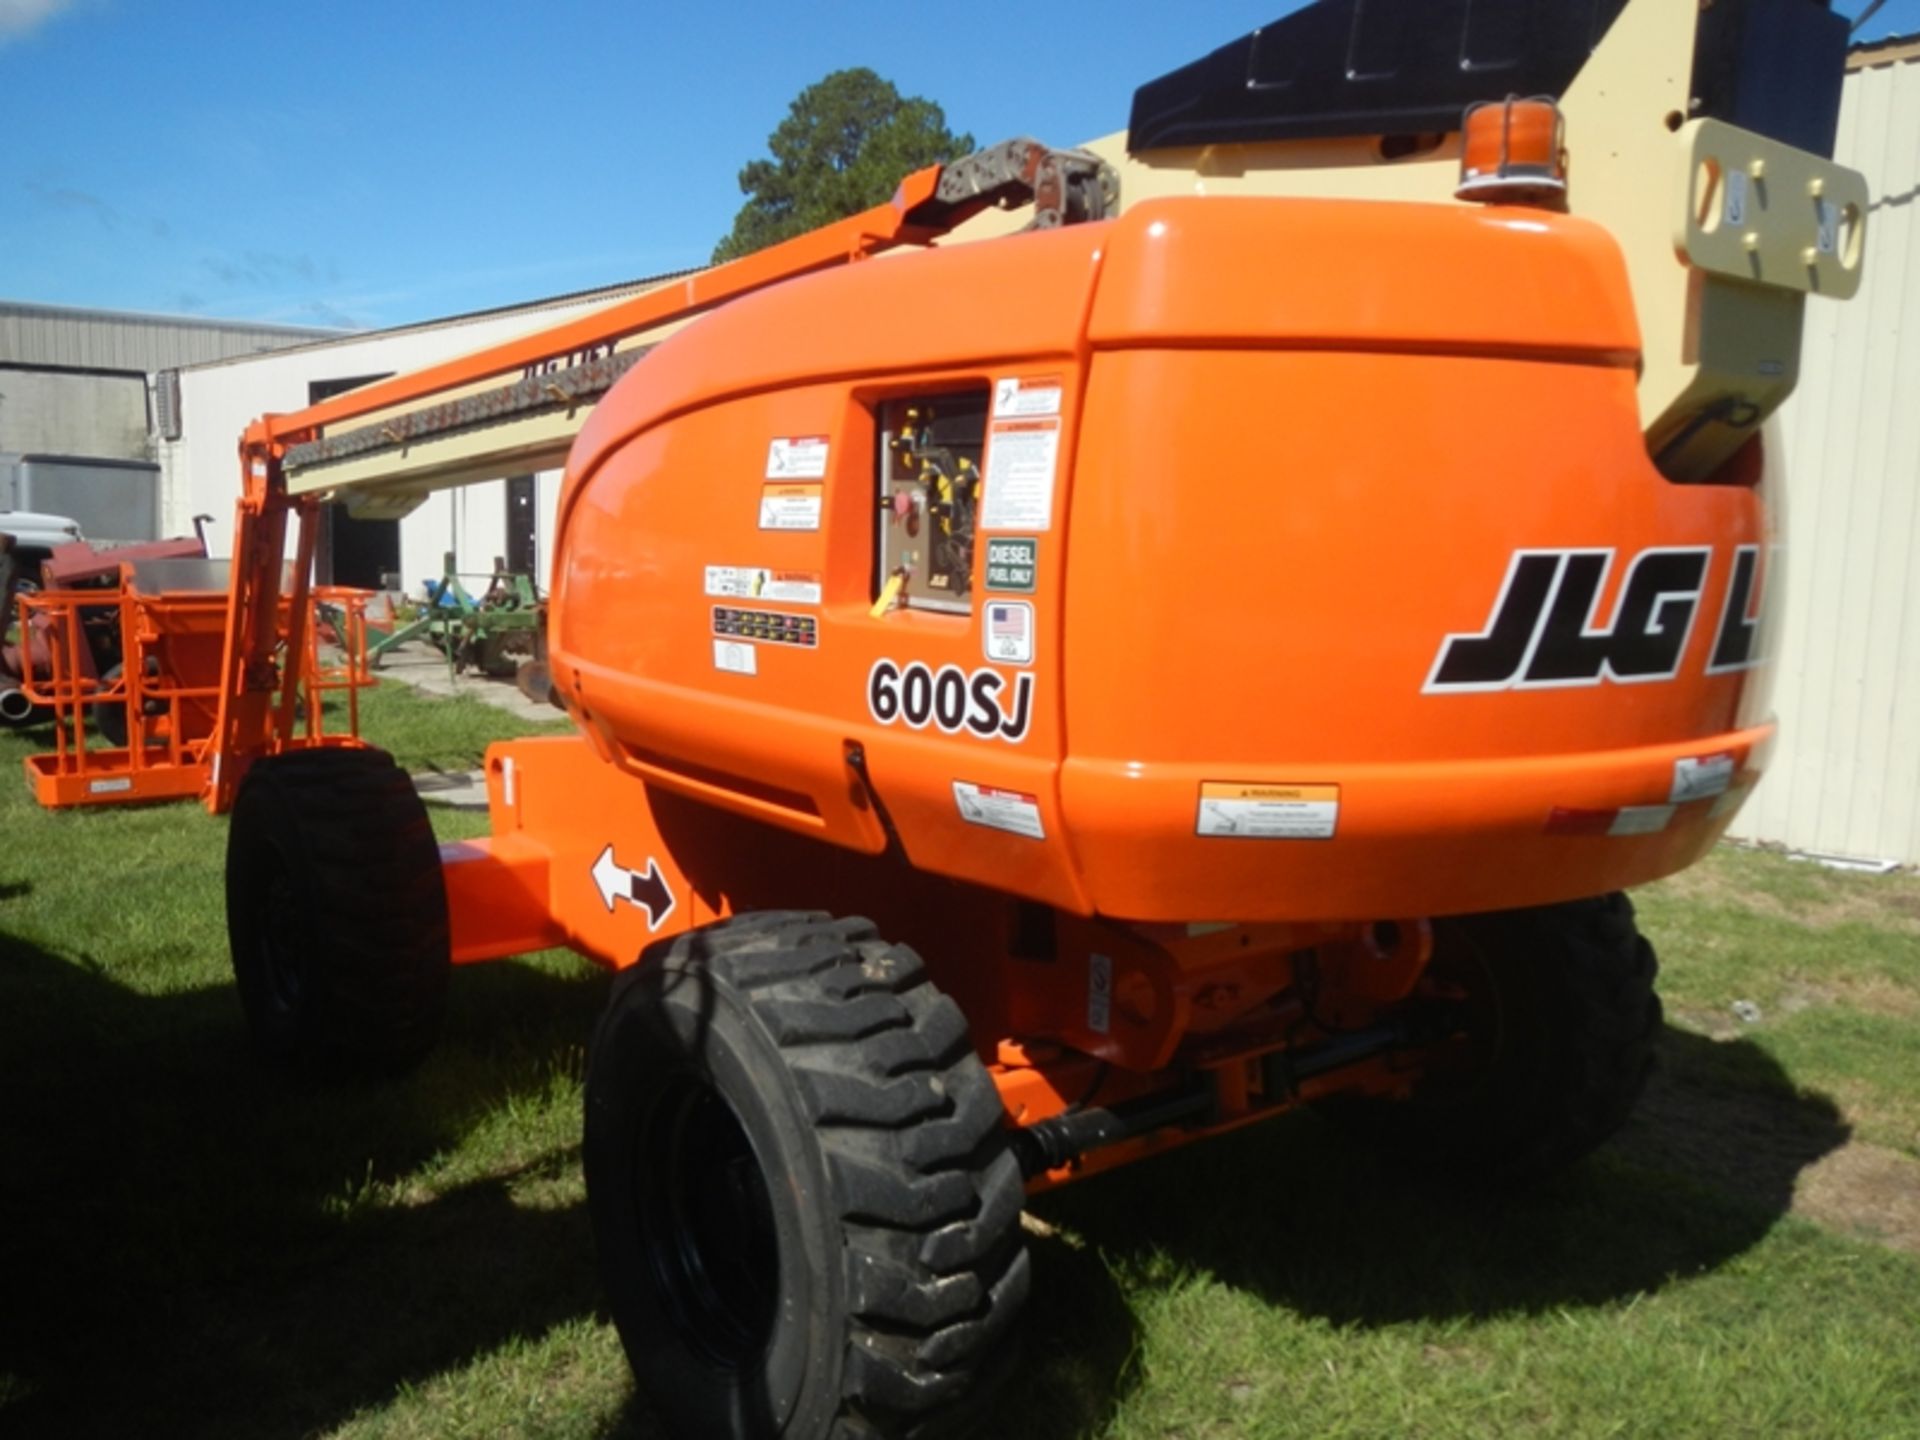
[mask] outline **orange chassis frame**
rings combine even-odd
[[[1425,920],[1390,924],[1127,925],[1054,913],[996,892],[922,875],[889,856],[865,856],[732,816],[610,764],[584,735],[513,741],[491,746],[486,760],[491,836],[441,847],[454,961],[466,965],[564,945],[617,968],[633,963],[648,942],[745,911],[804,908],[867,915],[888,935],[911,929],[931,968],[985,1037],[1041,1034],[1064,1037],[1074,1048],[1000,1038],[985,1056],[1012,1122],[1025,1128],[1077,1108],[1145,1105],[1167,1097],[1173,1070],[1204,1081],[1185,1123],[1099,1146],[1035,1180],[1040,1189],[1251,1122],[1326,1093],[1401,1094],[1415,1076],[1410,1051],[1390,1048],[1375,1022],[1382,1010],[1412,993],[1432,953],[1432,931]],[[1293,996],[1304,963],[1320,978],[1310,1009]],[[626,876],[618,856],[648,856],[648,874]],[[1112,977],[1109,988],[1088,988],[1090,973]],[[981,955],[1011,955],[1006,965],[981,965]],[[600,891],[583,882],[612,868]],[[1381,1053],[1339,1053],[1349,1042]]]
[[[863,856],[700,805],[694,785],[653,785],[584,736],[499,743],[487,755],[492,837],[441,847],[455,963],[474,963],[564,945],[617,968],[634,962],[646,943],[745,910],[800,907],[869,915],[883,929],[904,916],[942,937],[926,957],[992,1048],[984,1055],[1014,1125],[1026,1129],[1075,1111],[1134,1117],[1084,1150],[1077,1143],[1029,1168],[1036,1191],[1244,1124],[1325,1094],[1403,1094],[1413,1080],[1412,1056],[1374,1023],[1382,1008],[1411,994],[1432,951],[1427,922],[1133,927],[1041,910],[1037,936],[1028,902],[917,872],[895,855]],[[985,206],[935,206],[936,166],[906,177],[891,203],[543,332],[351,392],[293,414],[264,416],[245,431],[227,631],[205,804],[225,812],[253,758],[304,744],[295,734],[303,681],[275,658],[307,649],[317,495],[289,495],[282,464],[290,447],[317,438],[325,426],[506,375],[693,315],[776,282],[931,240]],[[666,873],[647,875],[673,898],[643,911],[631,892],[581,885],[582,874],[621,876],[617,855],[669,856]],[[1321,969],[1331,984],[1304,1006],[1298,998],[1299,966],[1350,950]],[[758,890],[722,891],[707,876],[771,876]],[[299,516],[288,597],[280,592],[290,517]],[[1116,977],[1110,992],[1089,1003],[1089,976]],[[1021,1044],[1021,1035],[1057,1035],[1073,1046]],[[980,955],[1012,955],[1007,966],[977,964]]]

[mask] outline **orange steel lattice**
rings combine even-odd
[[[209,783],[229,608],[222,566],[199,560],[125,563],[118,591],[56,590],[18,597],[22,632],[35,631],[46,644],[47,666],[22,684],[29,701],[53,710],[55,748],[23,762],[30,787],[39,803],[50,808],[198,797]],[[322,656],[319,626],[309,614],[295,627],[288,605],[282,604],[277,627],[279,660],[298,699],[294,712],[275,723],[272,750],[359,744],[358,689],[373,682],[366,656],[366,592],[342,587],[314,587],[308,607],[325,615],[338,643],[338,655]],[[122,664],[99,676],[87,631],[105,627],[119,636]],[[88,735],[89,719],[98,733],[102,714],[124,715],[124,743],[103,745]],[[327,698],[342,696],[344,727],[328,729]]]

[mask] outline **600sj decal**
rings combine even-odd
[[[1015,744],[1024,739],[1031,723],[1034,676],[1021,672],[1010,681],[998,671],[984,667],[968,672],[950,663],[935,671],[921,661],[901,664],[882,658],[870,670],[867,693],[870,712],[882,725],[902,721],[914,730],[933,725],[946,734],[969,732],[983,739],[1002,739]]]

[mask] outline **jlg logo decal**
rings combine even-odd
[[[1023,740],[1031,723],[1033,680],[1031,673],[1017,674],[1011,682],[994,669],[980,668],[969,673],[951,664],[934,671],[920,661],[901,666],[888,659],[877,660],[870,672],[867,696],[873,718],[886,725],[900,719],[916,730],[931,724],[948,734],[967,731],[983,739],[999,738],[1015,744]]]
[[[1700,610],[1713,553],[1709,547],[1648,549],[1633,557],[1608,624],[1596,624],[1596,612],[1616,555],[1612,549],[1530,550],[1516,552],[1484,629],[1476,633],[1446,636],[1424,688],[1429,692],[1474,692],[1666,681],[1677,676]],[[1762,661],[1758,546],[1738,546],[1708,668],[1710,674],[1748,668]]]

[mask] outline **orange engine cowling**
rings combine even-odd
[[[1140,204],[1119,220],[874,262],[791,282],[724,307],[655,349],[602,403],[574,447],[562,506],[551,623],[554,682],[607,759],[665,789],[861,852],[897,846],[914,866],[1075,910],[1143,920],[1345,919],[1500,908],[1610,890],[1683,867],[1717,838],[1762,767],[1768,743],[1762,611],[1771,534],[1755,455],[1723,484],[1674,485],[1649,464],[1634,399],[1638,341],[1626,274],[1611,238],[1594,224],[1533,210],[1191,196]]]

